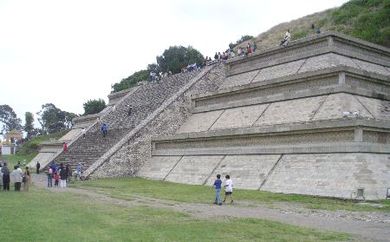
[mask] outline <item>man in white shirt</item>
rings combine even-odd
[[[226,198],[230,198],[230,203],[233,203],[232,192],[233,194],[233,181],[231,180],[229,175],[226,175],[225,178],[226,178],[224,188],[225,186],[225,196],[223,202],[226,202]]]
[[[10,173],[11,181],[14,183],[15,187],[15,191],[20,191],[23,175],[22,169],[17,166],[14,166],[14,170]]]

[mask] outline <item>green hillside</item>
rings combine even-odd
[[[293,40],[316,34],[311,25],[320,28],[322,32],[327,31],[334,31],[342,33],[384,46],[390,47],[390,0],[351,0],[340,7],[313,14],[285,23],[277,25],[265,32],[258,35],[255,39],[258,49],[267,49],[274,46],[277,46],[287,29],[290,29]],[[245,46],[247,42],[243,42],[240,46]]]
[[[10,168],[11,167],[12,167],[19,162],[27,164],[29,162],[37,155],[39,150],[39,146],[41,143],[53,140],[57,140],[66,134],[69,130],[64,130],[66,131],[61,131],[56,133],[45,135],[40,135],[33,138],[27,142],[22,145],[15,155],[0,155],[0,161],[4,161],[8,163]]]

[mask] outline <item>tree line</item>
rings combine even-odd
[[[52,103],[48,103],[41,106],[41,110],[36,113],[37,121],[40,123],[41,127],[39,128],[34,127],[34,114],[31,112],[25,112],[25,124],[22,126],[20,117],[19,119],[12,108],[8,104],[0,105],[0,123],[2,123],[1,129],[1,133],[4,134],[12,130],[26,131],[26,138],[29,139],[35,136],[42,134],[50,134],[54,133],[71,128],[72,124],[72,119],[78,115],[70,112],[64,111],[58,108]]]

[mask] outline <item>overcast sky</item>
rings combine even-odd
[[[35,113],[40,110],[42,104],[52,103],[63,110],[79,114],[83,113],[82,104],[90,99],[103,98],[107,103],[107,96],[111,90],[111,85],[154,62],[157,55],[161,55],[164,50],[173,45],[193,46],[206,56],[227,48],[230,42],[234,42],[243,35],[257,35],[280,23],[288,21],[330,8],[342,5],[348,0],[296,0],[292,1],[284,0],[163,0],[157,1],[75,0],[0,0],[0,104],[8,104],[15,110],[19,118],[24,119],[24,113],[28,111]]]

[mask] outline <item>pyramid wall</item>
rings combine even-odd
[[[356,198],[357,188],[364,188],[365,199],[383,199],[390,182],[390,55],[389,49],[342,35],[333,33],[324,34],[293,42],[287,48],[278,47],[246,57],[229,60],[226,65],[226,77],[218,90],[210,93],[193,95],[192,100],[192,114],[180,127],[174,135],[155,137],[152,141],[152,158],[141,167],[137,174],[143,177],[184,183],[210,185],[216,174],[230,174],[235,182],[237,188],[256,189],[274,192],[306,194],[347,198]]]

